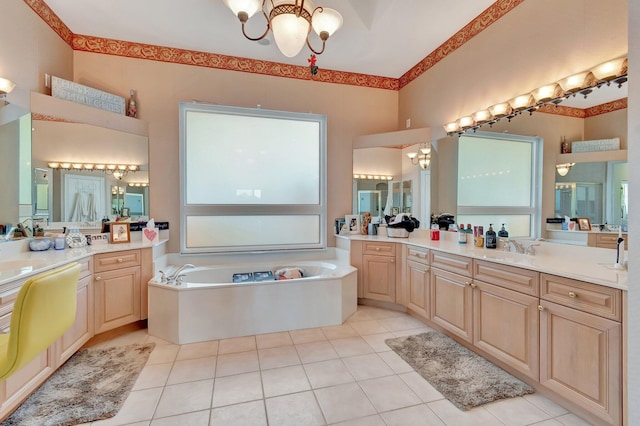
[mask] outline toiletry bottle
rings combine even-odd
[[[505,226],[505,224],[502,224],[502,226],[500,230],[499,230],[497,235],[498,235],[499,238],[508,238],[508,231],[506,231]]]
[[[440,232],[439,227],[437,224],[433,224],[431,228],[430,234],[431,240],[436,241],[438,241],[440,238]]]
[[[474,234],[474,232],[471,224],[467,224],[466,232],[468,236],[467,239],[468,242],[473,242]]]
[[[495,231],[493,231],[492,224],[490,224],[489,227],[488,231],[486,232],[485,239],[486,248],[491,249],[496,249],[497,245],[497,240]]]
[[[467,234],[464,228],[464,226],[462,223],[460,226],[459,224],[458,235],[458,243],[461,244],[467,244]]]

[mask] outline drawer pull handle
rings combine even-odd
[[[423,271],[425,272],[429,272],[430,270],[430,268],[427,268]]]
[[[103,279],[99,276],[98,276],[94,279],[97,281],[99,281]]]
[[[124,260],[122,258],[118,258],[117,261],[118,263],[122,263]]]
[[[395,259],[391,259],[390,262],[391,263],[395,263]]]
[[[541,305],[538,305],[538,309],[540,312],[544,311],[545,308]]]
[[[376,247],[375,249],[376,251],[380,251],[380,247]]]
[[[466,286],[471,286],[471,282],[469,281],[468,281],[464,283]]]
[[[470,283],[469,287],[470,286],[473,290],[474,289],[478,286],[474,283]]]
[[[568,294],[569,297],[573,299],[577,298],[577,294],[575,292],[571,291],[569,291]]]

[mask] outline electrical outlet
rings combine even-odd
[[[410,119],[406,119],[406,128],[410,128],[411,126],[411,119],[409,118]]]

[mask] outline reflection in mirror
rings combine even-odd
[[[412,213],[411,207],[412,203],[411,181],[396,181],[391,183],[392,185],[391,210],[390,208],[391,215],[395,215],[401,213]]]
[[[45,187],[35,179],[34,195],[41,191],[39,203],[34,203],[34,214],[51,222],[80,222],[88,224],[99,223],[102,218],[107,217],[112,220],[125,214],[134,219],[145,219],[148,215],[148,137],[86,124],[50,120],[46,119],[35,119],[32,124],[33,136],[32,162],[34,170],[49,171],[46,188],[49,201],[47,212],[42,207],[42,201],[45,197]],[[107,170],[85,170],[79,167],[79,163],[92,164],[127,164],[140,166],[138,171],[127,171],[121,174]],[[70,164],[63,169],[49,169],[48,164],[54,162]],[[117,192],[114,200],[113,189]]]
[[[627,225],[627,215],[628,197],[625,186],[628,179],[627,162],[617,161],[601,162],[576,163],[565,177],[556,175],[555,198],[555,217],[588,217],[593,224]]]
[[[373,218],[384,217],[384,202],[387,198],[387,194],[389,193],[389,181],[385,180],[365,179],[354,179],[354,200],[358,200],[353,214],[361,215],[366,212],[370,212]]]

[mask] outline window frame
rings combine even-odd
[[[474,132],[473,134],[465,133],[459,136],[458,145],[458,160],[460,155],[460,138],[478,138],[522,142],[531,144],[531,164],[530,197],[529,206],[462,206],[458,204],[458,195],[456,202],[458,215],[528,215],[531,217],[530,226],[530,233],[529,237],[536,238],[541,235],[542,199],[542,179],[543,139],[537,136],[528,136],[487,132]],[[458,194],[459,192],[459,171],[456,171],[457,176]]]
[[[300,250],[325,250],[327,245],[327,137],[326,116],[318,114],[247,108],[200,103],[183,102],[179,103],[180,146],[180,249],[182,254],[242,252],[269,252]],[[187,136],[186,120],[189,112],[207,113],[312,122],[318,123],[319,174],[318,189],[318,204],[187,204]],[[284,244],[266,244],[228,246],[213,245],[202,247],[188,247],[188,218],[195,216],[292,216],[310,215],[319,217],[318,241],[310,243]]]

